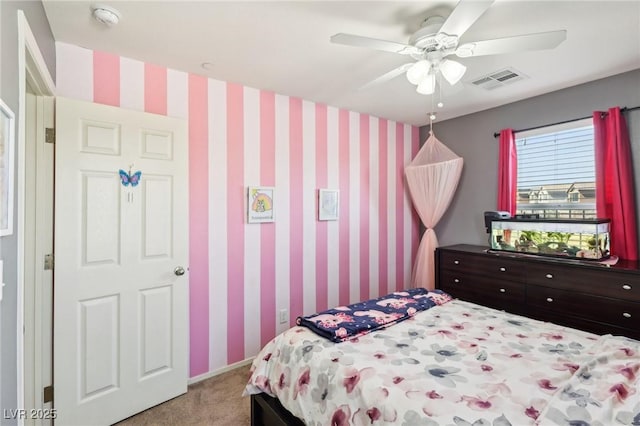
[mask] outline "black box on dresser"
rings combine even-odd
[[[461,244],[437,248],[435,254],[436,274],[436,287],[459,299],[534,318],[601,334],[623,335],[640,340],[640,268],[638,263],[621,260],[615,265],[611,266],[591,261],[568,260],[490,251],[483,246]]]

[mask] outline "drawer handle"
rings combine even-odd
[[[631,318],[632,315],[630,313],[624,312],[622,315],[626,318]]]
[[[460,282],[459,279],[455,278],[454,281],[454,283],[459,283]]]
[[[547,300],[545,301],[549,302],[553,302],[553,298],[549,297],[545,299]]]
[[[501,267],[498,269],[502,272],[505,272],[506,270],[506,268],[502,267]]]
[[[627,284],[623,284],[625,285],[622,285],[622,288],[625,290],[630,290],[633,288],[629,285]]]
[[[553,278],[553,275],[551,274],[546,274],[546,278],[551,279]]]
[[[506,289],[502,288],[501,288],[498,290],[502,293],[505,293],[506,291]]]
[[[454,260],[454,262],[453,263],[457,265],[460,263],[459,260]]]

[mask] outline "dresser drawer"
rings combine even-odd
[[[449,270],[443,270],[440,274],[440,289],[460,299],[482,304],[512,311],[509,306],[520,306],[524,304],[525,300],[525,288],[522,284],[510,281],[505,281],[472,275]]]
[[[552,322],[561,325],[602,335],[605,334],[620,335],[640,340],[640,330],[636,328],[626,328],[597,321],[593,318],[590,319],[568,315],[565,313],[546,310],[536,306],[529,308],[525,316],[548,322]]]
[[[524,279],[525,272],[521,262],[516,261],[492,255],[472,255],[463,253],[449,252],[441,252],[440,261],[440,268],[456,271],[463,271],[469,273],[502,279],[503,278],[508,278],[514,281],[519,281]]]
[[[588,319],[630,329],[640,329],[640,303],[624,300],[614,299],[576,292],[538,286],[528,285],[526,292],[527,305],[532,309],[538,307],[545,310]]]
[[[450,251],[442,251],[440,255],[439,266],[442,269],[459,270],[472,271],[481,263],[485,260],[485,256],[480,256],[476,255]]]
[[[632,301],[640,302],[640,275],[622,273],[605,268],[593,267],[578,267],[567,265],[560,266],[548,263],[532,263],[526,265],[527,271],[527,283],[561,289]]]

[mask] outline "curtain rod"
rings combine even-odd
[[[514,130],[514,133],[517,133],[525,131],[533,130],[550,126],[569,123],[586,119],[593,117],[591,115],[589,116],[572,119],[567,120],[554,123],[547,124],[518,130]],[[640,106],[630,108],[626,107],[621,108],[621,112],[630,111],[640,109]],[[494,139],[500,136],[500,132],[494,132]]]

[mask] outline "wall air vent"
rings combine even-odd
[[[506,68],[489,74],[472,81],[472,84],[487,90],[492,90],[527,78],[524,74],[512,68]]]

